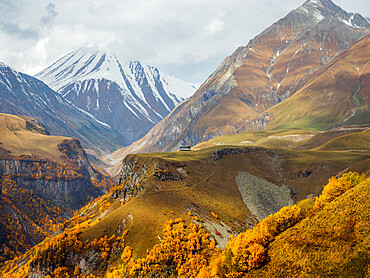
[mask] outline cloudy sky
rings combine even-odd
[[[18,70],[33,75],[67,53],[83,46],[93,46],[102,50],[108,50],[127,60],[138,60],[151,65],[157,66],[164,71],[193,83],[201,83],[214,71],[222,60],[239,46],[247,44],[249,40],[290,11],[302,4],[305,0],[134,0],[0,0],[0,60]],[[370,17],[370,6],[367,0],[337,0],[334,2],[347,11],[355,11]]]

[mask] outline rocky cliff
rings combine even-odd
[[[14,116],[7,115],[8,121],[4,118],[0,125],[1,140],[0,173],[0,244],[2,250],[0,254],[0,262],[10,259],[28,250],[41,241],[48,235],[56,231],[59,224],[72,215],[73,211],[80,208],[92,199],[97,197],[113,184],[109,179],[90,165],[85,152],[77,139],[47,136],[27,129],[27,121]],[[27,138],[33,147],[27,150],[27,144],[23,140],[23,135]],[[32,145],[35,140],[44,145],[36,147]],[[19,155],[23,153],[32,153]]]
[[[90,199],[97,197],[101,192],[92,184],[91,179],[96,179],[97,175],[92,168],[78,140],[74,139],[63,141],[59,146],[61,152],[63,157],[63,162],[60,163],[51,161],[35,156],[22,156],[13,158],[9,157],[0,159],[0,170],[5,176],[26,189],[34,191],[39,197],[52,203],[56,206],[66,209],[78,209]]]

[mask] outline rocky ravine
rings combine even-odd
[[[0,159],[0,171],[2,175],[15,181],[19,186],[33,191],[41,198],[51,202],[56,206],[65,209],[77,209],[84,205],[89,199],[97,197],[102,192],[93,185],[91,180],[97,178],[97,174],[92,168],[83,149],[77,139],[66,140],[59,145],[60,150],[68,161],[61,163],[51,161],[35,156],[6,157]],[[73,160],[73,165],[69,164]]]

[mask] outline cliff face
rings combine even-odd
[[[0,254],[0,262],[11,259],[28,250],[58,229],[58,225],[71,215],[72,211],[80,208],[90,200],[99,196],[109,185],[109,179],[91,167],[85,152],[77,139],[65,139],[61,138],[55,153],[59,153],[59,160],[55,161],[35,155],[11,155],[16,152],[4,151],[0,159],[0,245],[2,250]],[[8,147],[7,142],[3,146]]]
[[[58,148],[65,160],[71,160],[75,162],[77,167],[82,174],[90,179],[96,179],[98,176],[97,172],[92,168],[90,163],[85,152],[80,143],[79,140],[73,139],[69,140],[65,140],[61,143],[58,146]]]
[[[98,178],[90,164],[83,149],[82,149],[78,140],[74,139],[64,141],[58,145],[63,158],[61,163],[51,161],[35,156],[23,156],[11,158],[9,157],[0,159],[0,171],[7,177],[23,188],[34,191],[39,197],[52,203],[56,206],[65,209],[78,209],[83,205],[91,198],[97,197],[101,192],[92,184],[91,179]]]
[[[119,178],[119,184],[124,184],[125,186],[123,190],[117,190],[112,193],[112,198],[118,198],[125,203],[129,198],[133,198],[145,188],[145,181],[148,176],[148,167],[145,163],[138,161],[132,156],[124,159],[122,165],[121,172]]]

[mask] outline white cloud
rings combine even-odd
[[[249,40],[290,11],[302,4],[305,0],[292,0],[288,1],[278,0],[159,0],[83,0],[0,0],[0,23],[8,24],[5,31],[0,28],[0,60],[21,71],[32,74],[47,66],[70,51],[85,45],[92,44],[101,49],[107,49],[128,60],[138,60],[155,65],[167,72],[191,82],[198,83],[203,82],[217,67],[224,57],[232,53],[238,46],[247,44]],[[338,0],[343,8],[359,12],[365,16],[370,14],[368,5],[362,0]]]
[[[224,27],[224,22],[221,21],[216,19],[217,20],[212,20],[207,26],[207,30],[210,34],[214,34],[214,33],[222,31]]]
[[[36,45],[35,52],[36,50],[36,55],[39,57],[37,58],[46,59],[47,55],[46,53],[45,46],[50,40],[49,38],[45,38],[40,40],[39,40]]]

